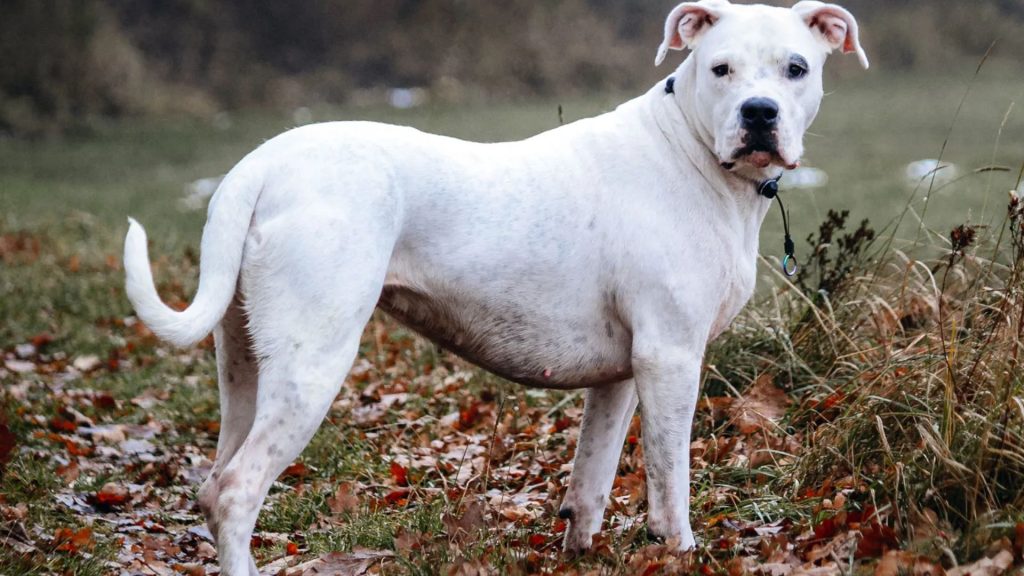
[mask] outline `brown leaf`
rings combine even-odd
[[[327,499],[327,503],[329,508],[333,514],[345,514],[358,510],[359,500],[352,492],[352,486],[348,483],[341,483],[338,487],[334,495]]]
[[[947,572],[948,576],[999,576],[1007,571],[1013,564],[1013,554],[1007,550],[1002,550],[997,555],[992,558],[984,558],[970,565],[956,567]]]
[[[486,504],[481,501],[472,501],[467,503],[461,515],[456,518],[454,515],[446,514],[442,517],[442,521],[445,525],[447,534],[455,540],[460,541],[476,534],[478,530],[485,526],[485,518]]]
[[[774,385],[771,375],[767,374],[762,374],[741,398],[737,399],[727,410],[733,423],[742,434],[753,434],[769,427],[775,422],[782,418],[790,401],[786,393]]]
[[[14,435],[10,430],[6,423],[0,423],[0,470],[8,462],[15,447],[16,443],[16,439]]]
[[[401,527],[396,534],[394,541],[396,550],[403,553],[407,554],[415,550],[419,550],[427,541],[426,535],[418,531],[415,532]]]
[[[261,573],[284,574],[288,576],[362,576],[374,565],[394,557],[393,552],[383,550],[375,551],[357,549],[350,553],[333,552],[323,555],[316,559],[293,566],[295,567],[278,566],[279,562],[263,567],[260,571]]]
[[[189,576],[206,576],[206,570],[202,565],[193,563],[187,564],[175,564],[173,567],[175,571],[183,573]]]
[[[893,550],[886,553],[876,566],[875,576],[945,576],[945,571],[942,567],[931,562],[924,557],[907,551],[899,551]]]
[[[80,472],[79,466],[76,461],[72,461],[65,465],[57,466],[56,473],[63,479],[65,483],[69,485],[79,478]]]

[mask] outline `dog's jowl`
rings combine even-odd
[[[804,134],[819,109],[826,56],[835,49],[856,54],[867,67],[854,18],[840,6],[802,1],[790,9],[707,0],[681,4],[669,14],[655,63],[660,64],[672,50],[691,50],[682,64],[646,93],[601,116],[579,121],[519,142],[477,144],[377,123],[335,122],[300,127],[272,139],[248,155],[227,175],[211,203],[201,245],[201,274],[195,302],[181,313],[163,305],[154,289],[143,228],[132,221],[125,244],[126,290],[140,318],[161,338],[183,347],[215,332],[222,417],[215,467],[199,493],[225,576],[257,573],[248,546],[260,507],[272,482],[307,444],[327,412],[356,355],[361,333],[375,307],[494,373],[530,386],[587,389],[581,435],[561,515],[571,520],[564,546],[574,551],[588,548],[601,523],[628,423],[639,403],[648,480],[649,530],[686,548],[695,546],[689,518],[689,446],[703,354],[708,341],[724,330],[753,293],[759,229],[771,201],[758,195],[757,185],[800,163]]]

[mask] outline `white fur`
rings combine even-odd
[[[127,291],[141,319],[160,336],[181,346],[198,340],[215,326],[222,402],[221,450],[199,498],[218,543],[223,575],[255,571],[248,549],[249,536],[269,485],[306,444],[326,412],[356,354],[360,334],[375,306],[502,376],[534,386],[589,388],[582,434],[564,506],[571,519],[566,548],[586,549],[600,525],[626,428],[637,402],[641,406],[652,531],[694,547],[689,521],[689,444],[704,346],[726,328],[754,290],[759,227],[771,202],[756,195],[754,181],[775,175],[802,154],[802,135],[817,111],[821,95],[821,69],[830,46],[793,10],[707,1],[717,16],[675,74],[675,94],[667,94],[663,83],[606,115],[580,121],[520,142],[477,144],[375,123],[328,123],[297,128],[265,143],[231,171],[213,199],[203,237],[199,292],[188,310],[175,313],[160,302],[152,283],[142,229],[133,222],[126,240]],[[743,134],[736,120],[740,103],[755,95],[779,102],[779,154],[774,165],[763,167],[730,155]],[[784,77],[788,57],[798,51],[812,67],[800,82]],[[735,71],[727,78],[715,78],[710,67],[725,60]]]

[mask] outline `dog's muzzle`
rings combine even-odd
[[[732,161],[726,164],[732,164],[741,159],[746,159],[753,165],[759,168],[766,168],[774,161],[781,160],[778,148],[778,142],[777,129],[780,111],[777,102],[771,99],[758,97],[746,100],[742,105],[739,112],[741,129],[743,130],[742,146],[733,153]]]

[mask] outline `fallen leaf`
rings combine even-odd
[[[1007,550],[1002,550],[992,558],[984,558],[970,565],[956,567],[947,571],[947,576],[999,576],[1007,571],[1013,564],[1013,554]]]
[[[216,551],[213,545],[208,542],[203,541],[199,543],[196,547],[196,555],[200,558],[207,559],[211,559],[217,556]]]
[[[110,444],[117,444],[126,440],[126,437],[123,425],[113,425],[85,426],[77,429],[78,434],[84,436],[88,436],[95,442],[100,442]]]
[[[65,483],[69,485],[75,481],[80,476],[80,471],[78,463],[73,460],[66,465],[61,465],[56,468],[56,473],[63,479]]]
[[[23,343],[15,346],[15,356],[20,359],[28,359],[35,356],[37,352],[37,348],[33,344],[29,343]]]
[[[333,552],[323,555],[316,559],[289,567],[290,556],[261,567],[260,572],[266,574],[287,574],[287,576],[362,576],[374,565],[394,557],[394,552],[382,550],[378,551],[364,550],[357,550],[350,553]]]
[[[875,576],[941,576],[946,573],[942,567],[917,554],[911,552],[893,550],[886,553],[875,567]]]
[[[407,554],[412,551],[421,549],[423,544],[428,540],[422,532],[414,532],[403,527],[399,529],[395,536],[394,541],[396,550]]]
[[[4,365],[9,371],[16,373],[28,373],[35,372],[36,368],[35,364],[33,362],[25,360],[18,360],[13,359],[9,360],[5,360]]]
[[[332,513],[337,514],[344,514],[352,512],[358,509],[359,500],[352,492],[352,486],[348,483],[343,483],[338,486],[335,494],[327,499],[328,506]]]
[[[390,465],[390,470],[392,478],[396,485],[401,486],[408,486],[408,470],[396,462],[392,461]]]
[[[93,548],[92,530],[88,527],[84,527],[76,531],[68,528],[59,528],[55,533],[53,541],[55,550],[74,554],[83,549],[89,549]]]
[[[0,423],[0,468],[1,470],[10,459],[13,451],[16,445],[16,438],[6,423]]]
[[[124,505],[129,499],[129,490],[124,486],[112,482],[108,482],[97,492],[94,498],[94,503],[99,506],[104,507],[119,507]]]
[[[92,372],[101,366],[102,362],[98,356],[94,355],[84,355],[75,358],[72,364],[74,368],[84,373]]]
[[[727,410],[732,422],[742,434],[752,434],[763,430],[782,418],[790,401],[786,393],[774,385],[771,375],[763,373],[744,394],[741,398],[737,399]]]
[[[384,502],[389,505],[394,506],[405,506],[408,502],[408,497],[411,492],[407,489],[398,489],[390,492],[384,496]]]
[[[282,474],[283,477],[299,480],[305,478],[310,472],[308,468],[302,461],[296,462],[287,467]]]
[[[449,537],[457,541],[465,540],[468,537],[474,536],[479,530],[485,526],[485,518],[486,504],[481,501],[470,501],[465,507],[461,515],[457,516],[446,514],[442,517],[442,521],[446,527],[446,531]]]
[[[133,439],[129,439],[119,443],[119,448],[126,454],[132,455],[147,454],[151,454],[156,451],[156,447],[150,442],[146,440]]]

